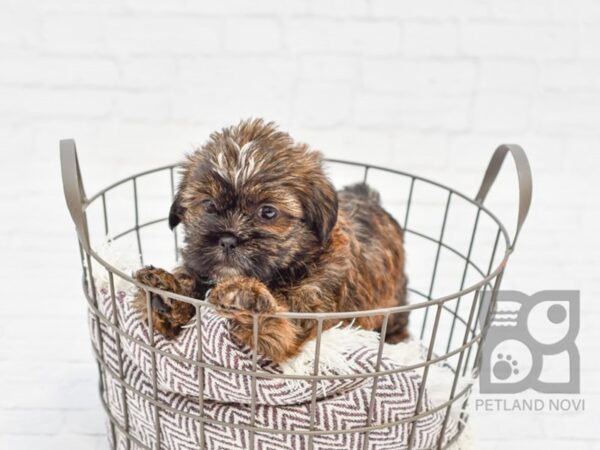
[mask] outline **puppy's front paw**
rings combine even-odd
[[[213,304],[219,307],[219,311],[226,317],[231,317],[239,315],[241,313],[271,313],[277,311],[277,302],[266,286],[256,279],[245,277],[234,277],[222,281],[214,288],[210,291],[209,301]]]
[[[194,313],[194,307],[188,303],[176,301],[152,292],[151,291],[150,296],[152,322],[154,329],[169,339],[173,339],[178,335],[181,330],[181,326],[189,322]],[[145,285],[166,291],[181,294],[185,294],[182,290],[180,284],[174,275],[162,269],[148,266],[141,269],[134,274],[134,278]],[[145,319],[147,317],[147,306],[146,293],[143,289],[139,289],[134,300],[134,305],[137,310],[141,312]]]
[[[174,275],[163,269],[152,266],[147,266],[137,271],[133,276],[136,280],[148,286],[170,292],[179,293],[179,284]],[[168,316],[172,309],[172,300],[163,297],[153,292],[150,292],[152,311],[158,314]],[[141,290],[138,292],[140,299],[135,305],[141,309],[146,307],[145,292]]]

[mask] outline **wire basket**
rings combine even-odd
[[[284,313],[283,317],[316,320],[315,362],[318,358],[324,320],[343,320],[368,316],[382,316],[382,334],[391,315],[410,312],[411,335],[424,341],[427,359],[421,364],[399,370],[418,370],[422,378],[412,422],[432,411],[419,413],[431,366],[443,363],[454,375],[447,393],[447,400],[434,409],[445,411],[445,428],[451,409],[460,413],[459,435],[468,419],[467,409],[471,386],[460,390],[458,381],[462,376],[477,377],[481,366],[481,351],[505,268],[529,209],[532,192],[530,165],[522,148],[516,145],[500,145],[493,154],[477,195],[472,198],[434,181],[397,170],[349,161],[328,160],[334,180],[340,184],[361,181],[367,182],[381,192],[384,206],[404,228],[409,280],[409,305],[355,312],[317,313]],[[149,298],[151,292],[194,305],[199,319],[202,309],[215,307],[206,301],[173,294],[141,284],[103,258],[98,249],[106,239],[131,242],[141,264],[150,263],[167,267],[178,260],[181,237],[175,232],[170,236],[166,216],[152,216],[157,211],[166,212],[175,193],[177,165],[170,165],[139,173],[112,184],[89,198],[85,194],[74,140],[64,140],[59,144],[64,193],[77,233],[83,270],[83,285],[90,313],[99,330],[101,325],[115,330],[117,338],[118,369],[111,368],[101,350],[95,352],[99,370],[101,399],[108,418],[110,439],[114,449],[116,432],[124,438],[127,448],[162,449],[160,428],[159,411],[165,407],[157,397],[157,350],[152,339],[148,346],[153,362],[151,377],[154,393],[146,398],[156,409],[155,432],[157,437],[155,446],[147,446],[131,434],[126,407],[124,421],[116,418],[104,394],[108,374],[119,382],[125,404],[127,393],[141,394],[124,381],[121,339],[136,340],[119,327],[119,323],[99,310],[94,285],[93,267],[106,272],[112,287],[116,278],[144,290]],[[498,218],[483,203],[508,153],[514,158],[517,170],[519,197],[517,224],[512,238]],[[363,448],[367,449],[370,431],[396,425],[392,423],[373,423],[370,418],[360,427],[322,431],[310,430],[294,431],[228,423],[219,424],[228,427],[243,427],[251,433],[295,433],[309,435],[307,449],[313,449],[312,436],[325,433],[360,433],[364,435]],[[360,375],[376,380],[383,374],[379,358],[374,372]],[[316,393],[318,370],[312,375],[295,377],[311,382]],[[200,434],[206,419],[201,408],[196,419],[200,425]],[[219,368],[197,360],[190,362],[204,368]],[[409,450],[414,446],[414,426],[407,442]],[[255,378],[261,374],[255,365],[247,374]],[[448,448],[441,438],[434,448]],[[381,338],[378,352],[380,356],[385,341]],[[248,447],[255,447],[253,437]],[[252,414],[257,410],[253,400]],[[256,336],[258,321],[254,320]]]

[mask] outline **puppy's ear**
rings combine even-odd
[[[309,193],[303,201],[304,205],[305,220],[315,233],[322,246],[326,243],[337,221],[338,211],[338,199],[336,191],[331,182],[324,176],[315,179]]]
[[[170,208],[168,222],[170,229],[172,230],[182,221],[185,212],[185,208],[181,204],[181,194],[182,193],[178,192]]]

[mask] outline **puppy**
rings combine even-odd
[[[135,273],[137,280],[147,285],[202,300],[211,287],[208,298],[222,315],[231,319],[231,333],[238,342],[252,347],[256,344],[258,352],[275,362],[282,362],[297,354],[305,341],[316,336],[317,321],[313,319],[294,319],[272,317],[267,314],[282,312],[310,313],[358,311],[404,305],[406,297],[406,279],[404,272],[403,234],[399,225],[380,205],[378,194],[363,184],[346,188],[338,193],[324,173],[321,154],[294,140],[271,123],[260,120],[250,120],[214,133],[203,147],[187,157],[183,167],[183,176],[169,214],[169,227],[184,226],[185,245],[182,251],[183,265],[172,273],[150,266]],[[194,306],[152,294],[152,319],[155,330],[173,339],[196,312]],[[395,343],[407,337],[408,314],[390,315],[385,340]],[[357,318],[353,323],[367,329],[380,329],[383,316]],[[146,312],[146,294],[140,289],[136,301],[139,311]],[[253,313],[258,313],[258,339],[253,339]],[[334,325],[336,321],[324,321],[323,330]]]

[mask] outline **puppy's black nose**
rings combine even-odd
[[[235,236],[229,235],[223,235],[225,236],[221,236],[219,240],[219,244],[224,250],[228,251],[233,249],[237,246],[238,242],[237,238]]]

